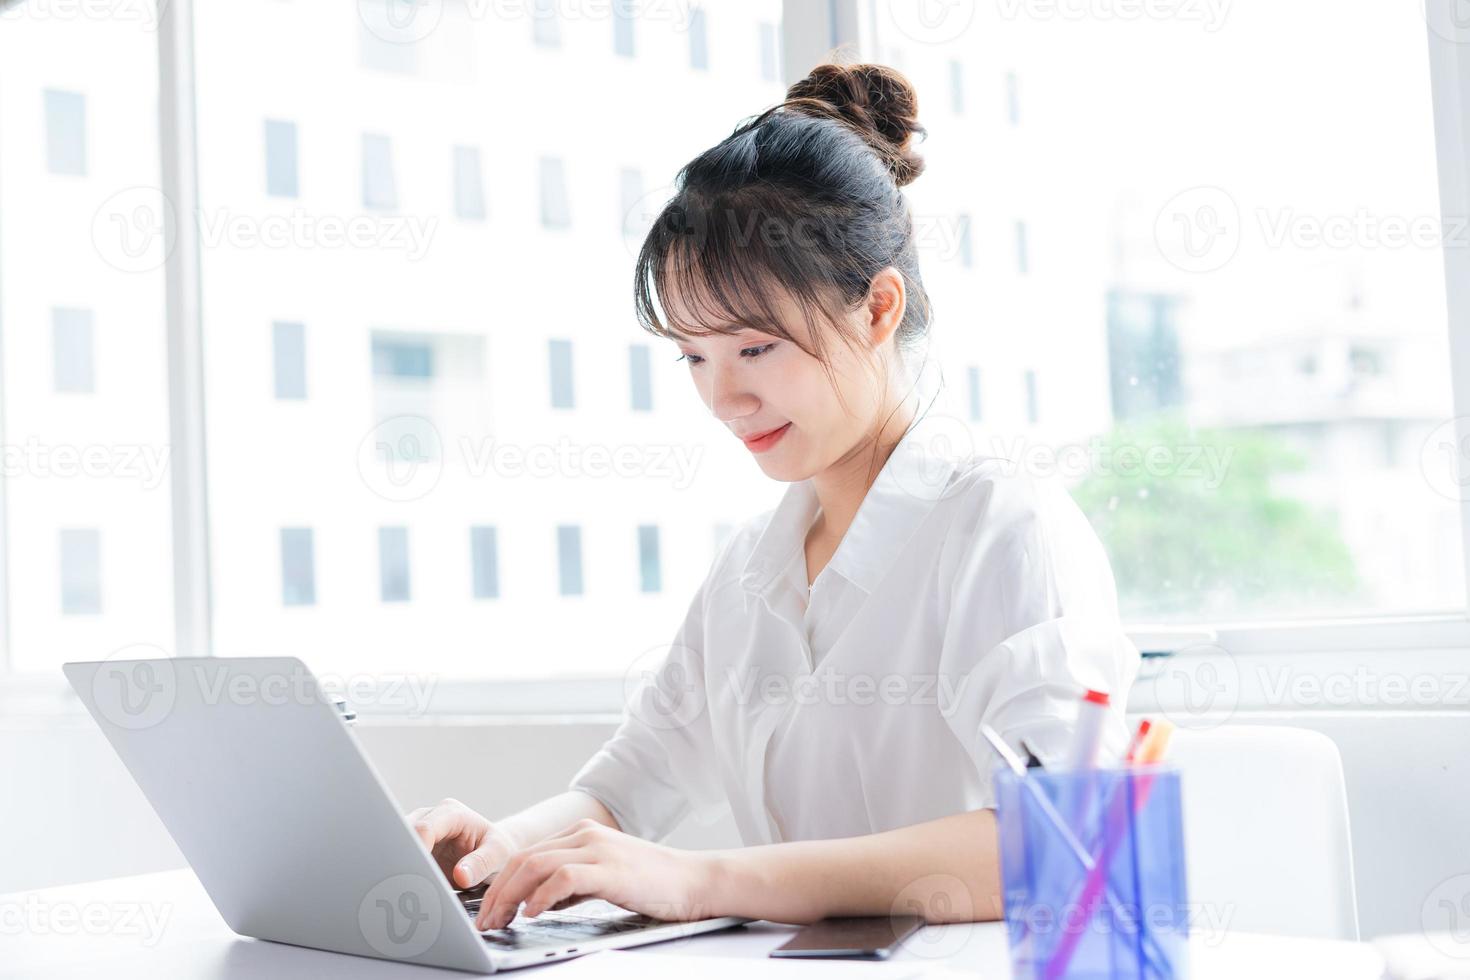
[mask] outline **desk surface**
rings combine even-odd
[[[0,896],[0,978],[150,980],[160,976],[244,980],[291,980],[311,978],[411,978],[444,980],[468,974],[329,953],[240,938],[227,928],[191,871],[180,870]],[[1227,932],[1192,935],[1192,976],[1199,980],[1265,980],[1319,976],[1343,980],[1382,980],[1383,958],[1370,945]],[[929,927],[908,941],[897,959],[913,964],[915,974],[949,969],[996,980],[1009,976],[1004,926],[1000,922]],[[763,958],[796,928],[761,922],[735,929],[602,956],[647,957],[646,977],[657,977],[660,956]],[[576,960],[511,972],[506,976],[555,980],[556,970],[575,972]],[[880,976],[882,964],[850,962],[851,972]]]

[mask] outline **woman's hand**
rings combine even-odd
[[[443,873],[454,887],[463,889],[478,885],[503,865],[509,856],[520,848],[520,844],[511,834],[455,799],[446,799],[434,806],[417,809],[408,814],[407,820],[434,857]]]
[[[711,855],[658,845],[624,833],[590,819],[582,819],[560,832],[512,855],[484,895],[476,923],[478,929],[500,929],[509,923],[524,900],[526,916],[589,898],[597,898],[660,919],[684,922],[718,915],[711,907],[717,865]]]

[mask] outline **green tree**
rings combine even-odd
[[[1331,512],[1275,492],[1273,478],[1303,470],[1305,460],[1277,437],[1254,430],[1198,430],[1171,416],[1161,416],[1143,425],[1118,425],[1102,443],[1109,453],[1100,460],[1135,462],[1152,447],[1165,447],[1173,466],[1130,466],[1125,474],[1118,465],[1101,465],[1071,491],[1110,553],[1125,616],[1225,615],[1337,606],[1351,600],[1359,586],[1354,561]],[[1184,465],[1198,448],[1194,466]]]

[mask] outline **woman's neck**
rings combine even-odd
[[[916,408],[906,400],[885,414],[881,427],[826,469],[811,478],[821,511],[811,535],[831,540],[841,539],[850,525],[868,491],[915,417]]]

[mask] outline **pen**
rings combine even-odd
[[[1067,759],[1068,769],[1096,768],[1103,729],[1109,715],[1110,697],[1106,692],[1089,689],[1083,695],[1079,707],[1071,751]]]

